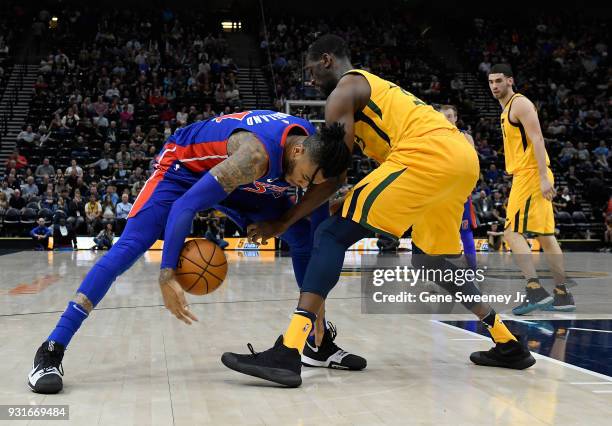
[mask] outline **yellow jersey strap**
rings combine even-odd
[[[508,110],[507,112],[508,122],[512,125],[516,127],[521,126],[521,122],[516,123],[511,120],[510,117],[511,108],[514,101],[517,97],[521,97],[524,96],[519,93],[515,93],[511,98],[506,106]]]
[[[342,77],[348,74],[359,74],[364,75],[365,78],[365,73],[369,73],[367,71],[359,69],[351,69],[342,74]]]

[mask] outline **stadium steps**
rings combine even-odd
[[[257,38],[252,34],[241,32],[227,34],[228,48],[228,53],[238,67],[237,81],[241,99],[244,109],[268,109],[272,107],[272,100],[270,96],[270,86],[261,68],[261,54]]]
[[[492,96],[489,90],[477,77],[474,73],[463,72],[458,74],[465,84],[465,88],[469,91],[470,97],[473,99],[481,117],[486,117],[491,119],[498,120],[501,112],[499,105]]]
[[[39,67],[38,65],[20,64],[16,64],[13,68],[5,91],[0,102],[0,172],[3,173],[6,161],[16,146],[16,138],[25,123],[29,113],[30,104],[32,97]],[[13,113],[6,126],[6,134],[4,123],[2,117],[9,116],[11,99],[14,93],[18,93],[18,97],[17,101],[13,106]],[[23,72],[23,77],[19,76]]]
[[[270,89],[267,81],[261,68],[240,68],[238,72],[237,78],[240,94],[244,109],[268,109],[272,107],[272,101],[270,97]]]

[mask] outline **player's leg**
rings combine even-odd
[[[240,372],[273,381],[291,387],[299,386],[301,382],[301,353],[317,318],[316,313],[321,311],[327,294],[335,285],[340,275],[346,249],[362,238],[371,234],[369,230],[348,219],[335,215],[322,223],[316,231],[311,257],[305,277],[297,308],[284,335],[280,335],[272,349],[257,354],[257,356],[228,353],[223,354],[222,361],[227,367]]]
[[[464,185],[458,180],[448,184],[450,192],[446,193],[443,199],[437,203],[431,205],[414,224],[412,234],[413,249],[412,262],[414,268],[428,270],[443,271],[442,277],[451,276],[465,276],[465,272],[459,273],[460,268],[445,257],[449,255],[454,255],[459,252],[459,239],[455,230],[460,226],[463,199],[455,195],[470,190],[468,185]],[[487,303],[477,303],[463,300],[462,305],[478,317],[487,328],[496,346],[487,352],[474,352],[470,358],[477,365],[495,366],[516,369],[525,369],[534,364],[535,360],[527,349],[508,329],[492,306]],[[434,281],[453,296],[459,292],[465,295],[480,296],[482,293],[473,281],[467,281],[461,285],[446,280]]]
[[[372,233],[366,217],[371,211],[386,207],[381,205],[372,208],[376,198],[406,171],[404,166],[386,162],[359,182],[347,196],[341,213],[333,216],[323,222],[316,230],[311,257],[305,277],[297,307],[284,334],[279,337],[272,348],[255,356],[230,353],[223,354],[222,361],[228,368],[247,374],[256,376],[288,386],[297,386],[301,385],[300,366],[295,360],[300,360],[300,355],[328,293],[336,284],[340,276],[346,250],[357,241]],[[400,224],[402,231],[409,226]],[[410,220],[409,216],[404,215],[403,220]],[[414,205],[418,205],[419,200],[413,200]]]
[[[294,203],[286,196],[276,197],[269,195],[254,194],[246,191],[235,191],[218,207],[243,229],[250,223],[277,219],[285,213]],[[316,344],[314,329],[308,337],[310,346],[305,348],[305,354],[302,359],[307,365],[320,367],[341,368],[353,370],[364,369],[367,363],[365,359],[340,348],[335,344],[336,332],[335,326],[330,327],[325,319],[325,308],[323,304],[317,314],[315,328],[319,327],[320,341]],[[313,234],[321,221],[329,216],[327,202],[311,214],[309,218],[300,220],[290,227],[280,238],[289,246],[296,282],[301,290],[313,245]]]
[[[353,370],[360,370],[365,368],[367,364],[365,359],[340,348],[335,342],[337,330],[333,325],[325,320],[325,305],[324,300],[318,310],[314,311],[317,315],[314,324],[314,328],[308,336],[302,352],[302,364],[313,367],[323,367]],[[308,220],[301,224],[299,220],[280,237],[289,245],[293,256],[294,251],[298,253],[303,253],[307,259],[310,259],[313,246],[311,227],[319,228],[316,223],[312,224]],[[303,283],[306,279],[305,275],[298,283],[301,291],[304,291]],[[317,327],[320,340],[316,341],[315,331]],[[344,253],[349,246],[341,248]],[[318,279],[309,277],[309,280]],[[324,208],[328,208],[325,203]],[[338,281],[336,277],[334,283]]]
[[[527,223],[523,232],[531,232],[536,234],[544,253],[547,264],[552,273],[555,284],[553,292],[553,303],[541,309],[547,310],[560,311],[566,312],[575,310],[575,303],[572,294],[566,289],[566,276],[563,253],[554,234],[555,229],[554,222],[554,214],[551,202],[543,198],[538,191],[532,198],[529,212],[526,212]],[[552,173],[549,169],[548,176],[550,180],[555,180]]]
[[[524,173],[514,176],[507,209],[507,221],[505,227],[504,236],[512,251],[512,257],[527,281],[525,291],[526,297],[522,304],[513,308],[512,312],[516,315],[525,315],[537,309],[545,309],[553,303],[553,298],[540,283],[536,272],[531,249],[524,237],[524,233],[531,232],[538,234],[554,234],[554,219],[552,219],[552,204],[543,198],[540,191],[537,171]],[[542,215],[549,216],[545,211],[550,207],[550,220],[542,221]]]
[[[576,307],[573,296],[568,290],[566,286],[566,276],[563,253],[554,235],[541,235],[537,237],[544,252],[545,257],[554,279],[555,283],[555,287],[553,290],[553,303],[549,306],[542,308],[548,310],[566,312],[570,312],[575,311]]]
[[[90,270],[77,290],[75,297],[69,303],[56,326],[38,350],[34,362],[33,368],[28,377],[28,384],[33,391],[40,393],[57,393],[63,388],[61,376],[63,372],[60,367],[64,351],[77,331],[89,314],[103,298],[117,277],[131,267],[134,262],[159,238],[164,228],[167,216],[173,200],[179,197],[186,189],[180,186],[160,179],[148,182],[155,188],[148,192],[143,189],[135,204],[139,210],[128,221],[122,235],[119,240]]]
[[[462,218],[460,234],[463,247],[464,256],[466,260],[468,267],[474,271],[477,267],[477,261],[476,250],[472,228],[473,220],[472,205],[471,196],[466,202],[464,206],[463,218]]]

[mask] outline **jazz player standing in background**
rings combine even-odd
[[[555,228],[552,201],[555,194],[553,174],[549,167],[550,163],[546,150],[536,108],[529,99],[513,90],[514,79],[511,67],[505,63],[492,66],[488,79],[491,92],[502,106],[501,123],[504,145],[506,172],[513,175],[512,187],[509,198],[504,236],[512,251],[513,257],[527,280],[525,301],[513,309],[514,315],[523,315],[538,309],[560,311],[575,311],[574,299],[565,286],[566,277],[563,254],[554,234]],[[553,297],[541,286],[531,256],[531,250],[523,234],[535,234],[543,249],[556,284]]]

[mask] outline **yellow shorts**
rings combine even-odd
[[[393,237],[399,237],[412,226],[412,238],[414,243],[427,254],[460,254],[460,239],[459,232],[465,201],[477,182],[479,171],[477,154],[461,133],[444,131],[442,135],[438,134],[409,139],[398,144],[382,164],[356,184],[345,200],[342,209],[342,216],[350,219],[375,232]]]
[[[506,214],[506,221],[505,228],[522,234],[527,233],[542,235],[554,235],[555,227],[554,216],[552,202],[545,199],[542,195],[540,187],[540,180],[537,168],[520,171],[514,174]],[[552,172],[549,168],[547,173],[550,180],[554,185],[554,177]]]

